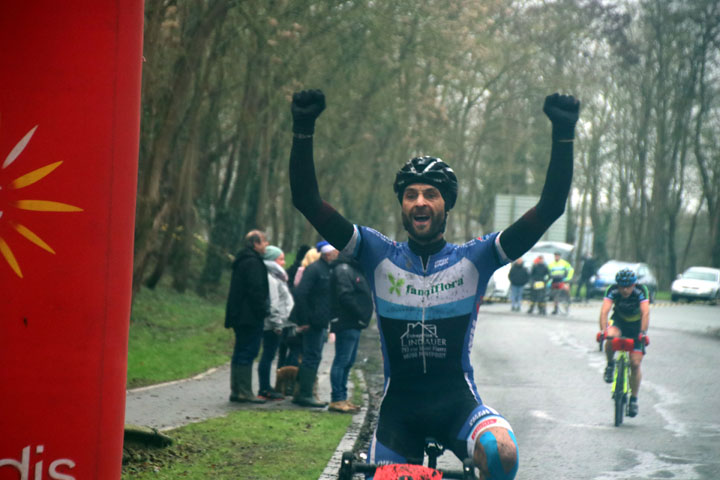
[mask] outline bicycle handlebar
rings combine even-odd
[[[431,468],[442,474],[442,478],[453,479],[475,478],[472,464],[470,459],[463,462],[463,470],[438,469],[430,467]],[[369,463],[353,462],[349,471],[351,476],[356,473],[363,474],[369,474],[374,475],[378,469],[382,466],[386,467],[391,465],[382,465]],[[398,477],[401,478],[408,478],[406,477]]]
[[[630,352],[634,350],[635,343],[634,339],[625,337],[616,337],[612,339],[612,347],[613,351],[626,351]]]
[[[596,336],[596,340],[599,344],[599,350],[602,350],[602,342],[605,340],[611,340],[613,351],[626,351],[630,352],[634,350],[634,338],[626,337],[616,337],[608,338],[604,332],[598,332]],[[650,341],[648,336],[641,333],[638,337],[641,343],[642,351],[645,354],[645,347],[649,345]]]

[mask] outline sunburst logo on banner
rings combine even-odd
[[[28,241],[50,253],[55,254],[53,248],[44,240],[25,225],[14,219],[13,210],[18,210],[40,212],[75,212],[84,211],[80,208],[67,204],[54,201],[25,198],[13,199],[17,197],[22,197],[25,191],[15,194],[13,192],[29,187],[49,175],[64,162],[60,161],[55,162],[25,173],[14,179],[6,179],[5,170],[19,158],[29,143],[38,127],[37,124],[18,142],[6,157],[0,168],[0,227],[4,222],[11,228],[7,229],[0,229],[0,264],[4,260],[19,278],[23,277],[20,264],[11,247],[11,243],[16,239],[9,236],[5,239],[2,235],[3,231],[15,232]]]

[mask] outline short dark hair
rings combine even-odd
[[[245,245],[250,248],[253,248],[255,244],[260,243],[264,237],[266,239],[266,234],[260,230],[254,229],[247,233],[245,237]]]

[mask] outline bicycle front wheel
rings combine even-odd
[[[562,292],[560,296],[560,303],[563,315],[568,315],[571,301],[570,294],[568,290],[562,290]]]
[[[614,414],[614,425],[617,427],[621,425],[623,421],[626,399],[625,391],[626,371],[625,359],[621,356],[616,363],[616,374],[614,392],[613,396],[615,409]]]

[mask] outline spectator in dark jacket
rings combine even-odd
[[[588,301],[591,288],[591,284],[590,280],[593,275],[595,275],[597,269],[595,260],[591,255],[587,255],[584,260],[579,281],[577,287],[575,297],[576,302],[580,300],[580,292],[582,287],[585,286],[584,299],[586,303]]]
[[[268,244],[265,233],[258,230],[252,230],[245,236],[245,247],[239,251],[233,264],[230,288],[226,309],[225,327],[234,329],[235,335],[235,342],[231,365],[231,389],[230,402],[241,402],[263,403],[265,400],[255,397],[252,390],[252,365],[259,352],[263,335],[264,319],[270,314],[268,277],[268,273],[262,257]]]
[[[301,406],[318,407],[323,407],[327,404],[316,399],[313,394],[313,387],[322,355],[322,351],[329,323],[336,315],[334,311],[330,295],[330,281],[331,269],[330,264],[336,259],[339,252],[327,242],[322,241],[316,247],[321,254],[321,259],[309,265],[303,273],[302,279],[294,292],[297,312],[290,318],[303,326],[308,326],[303,331],[303,340],[302,361],[299,367],[297,381],[299,386],[298,393],[293,397],[293,402]]]
[[[530,280],[532,289],[531,294],[531,306],[527,313],[532,313],[535,306],[538,305],[539,314],[546,315],[546,283],[549,279],[549,269],[542,256],[543,255],[538,255],[533,264],[530,274]]]
[[[529,271],[524,267],[522,256],[513,262],[508,276],[511,284],[510,288],[511,308],[512,311],[520,311],[524,287],[527,283],[529,279]]]
[[[350,256],[339,255],[337,260],[333,263],[331,279],[331,294],[338,316],[330,325],[331,332],[335,334],[335,355],[330,371],[331,395],[330,410],[348,413],[356,412],[360,408],[347,399],[347,384],[350,370],[355,361],[361,330],[368,326],[373,312],[373,302],[370,288],[358,262]]]

